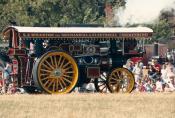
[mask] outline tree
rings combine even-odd
[[[156,40],[158,40],[160,42],[166,43],[170,38],[172,35],[172,31],[170,30],[170,26],[168,22],[166,21],[168,20],[163,19],[161,20],[159,20],[152,25],[151,28],[153,29],[154,33],[153,37],[153,41]]]

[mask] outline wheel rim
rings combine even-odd
[[[40,85],[46,92],[53,94],[67,93],[71,91],[75,86],[78,80],[78,68],[76,63],[74,59],[69,55],[63,52],[50,52],[43,56],[40,61],[38,65],[37,74],[38,78],[37,78]]]
[[[107,79],[107,84],[109,88],[110,91],[113,92],[117,92],[128,93],[132,91],[134,86],[134,77],[132,73],[127,69],[123,68],[116,68],[118,69],[114,69],[109,76],[108,81]]]
[[[95,89],[96,87],[97,92],[104,93],[108,93],[109,91],[108,87],[107,86],[107,74],[108,73],[105,72],[101,73],[100,77],[95,79],[94,83],[95,85]]]

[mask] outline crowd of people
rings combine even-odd
[[[132,61],[128,61],[126,67],[131,71],[132,71],[135,77],[135,87],[134,91],[143,92],[171,92],[175,91],[175,68],[173,64],[169,61],[170,62],[166,62],[163,64],[159,64],[157,60],[156,59],[152,59],[150,63],[146,66],[143,65],[142,61],[139,61],[134,64]]]

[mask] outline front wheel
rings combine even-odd
[[[69,93],[75,86],[78,80],[78,67],[74,59],[68,54],[64,52],[60,52],[54,51],[56,52],[49,52],[45,54],[39,59],[36,62],[34,68],[34,79],[36,86],[50,94],[56,94]]]
[[[129,93],[133,90],[135,81],[134,76],[128,69],[124,68],[117,68],[113,70],[108,77],[107,82],[108,87],[111,92],[113,93],[118,92],[125,93]]]

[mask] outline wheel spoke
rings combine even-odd
[[[69,71],[64,73],[68,74],[73,74],[75,72],[73,71]]]
[[[55,92],[55,79],[52,87],[52,92]],[[56,88],[56,90],[57,90],[57,89]]]
[[[51,68],[46,65],[47,64],[42,63],[43,66],[49,70],[51,70]]]
[[[52,66],[54,66],[54,64],[52,56],[50,56],[50,58]]]
[[[65,81],[61,78],[60,79],[62,82],[64,86],[65,88],[66,86],[66,85]]]
[[[105,85],[105,83],[98,83],[99,87]]]
[[[68,63],[64,64],[62,68],[63,68],[67,67],[70,63],[71,62],[66,62]]]
[[[51,74],[45,73],[41,73],[40,76],[49,76]]]
[[[111,81],[108,83],[115,85],[113,84],[117,84],[117,82],[115,81]]]
[[[41,78],[42,81],[46,80],[50,78],[50,76],[45,77]]]
[[[107,77],[103,72],[102,76],[105,78]]]
[[[60,67],[61,69],[64,63],[65,59],[64,57],[61,63]]]
[[[104,86],[101,90],[103,91],[106,86]]]
[[[68,67],[63,70],[66,71],[70,69],[72,69],[72,67]]]
[[[106,82],[106,80],[101,78],[98,78],[98,82],[102,82],[102,83]]]
[[[117,81],[117,79],[112,77],[109,79],[116,81]]]
[[[60,55],[58,63],[58,67],[59,66],[62,58],[62,55]]]
[[[48,85],[47,88],[49,88],[52,84],[54,81],[54,79],[52,79]]]
[[[118,73],[117,72],[117,76],[115,72],[111,75],[117,78],[118,77]]]
[[[56,90],[58,90],[58,82],[59,84],[58,79],[57,77],[55,84],[56,82]]]
[[[106,81],[106,77],[102,77],[98,79],[102,80],[100,81]]]
[[[53,71],[42,69],[40,70],[46,72],[51,73]]]
[[[46,87],[46,86],[50,80],[49,79],[45,82],[44,86]]]
[[[60,80],[58,78],[58,82],[62,89],[63,91],[64,89],[64,88]]]
[[[102,79],[98,80],[98,83],[106,83],[106,80],[100,80]]]
[[[104,93],[107,93],[108,89],[106,86],[103,90]]]
[[[71,81],[64,77],[63,78],[64,80],[70,84],[73,83]]]
[[[63,77],[72,78],[72,76],[67,75],[63,75]]]
[[[54,68],[46,59],[45,61],[53,70]]]
[[[56,68],[58,68],[56,56],[54,56],[54,60]]]
[[[119,71],[116,71],[117,75],[118,78],[121,79],[122,79],[118,72]]]

